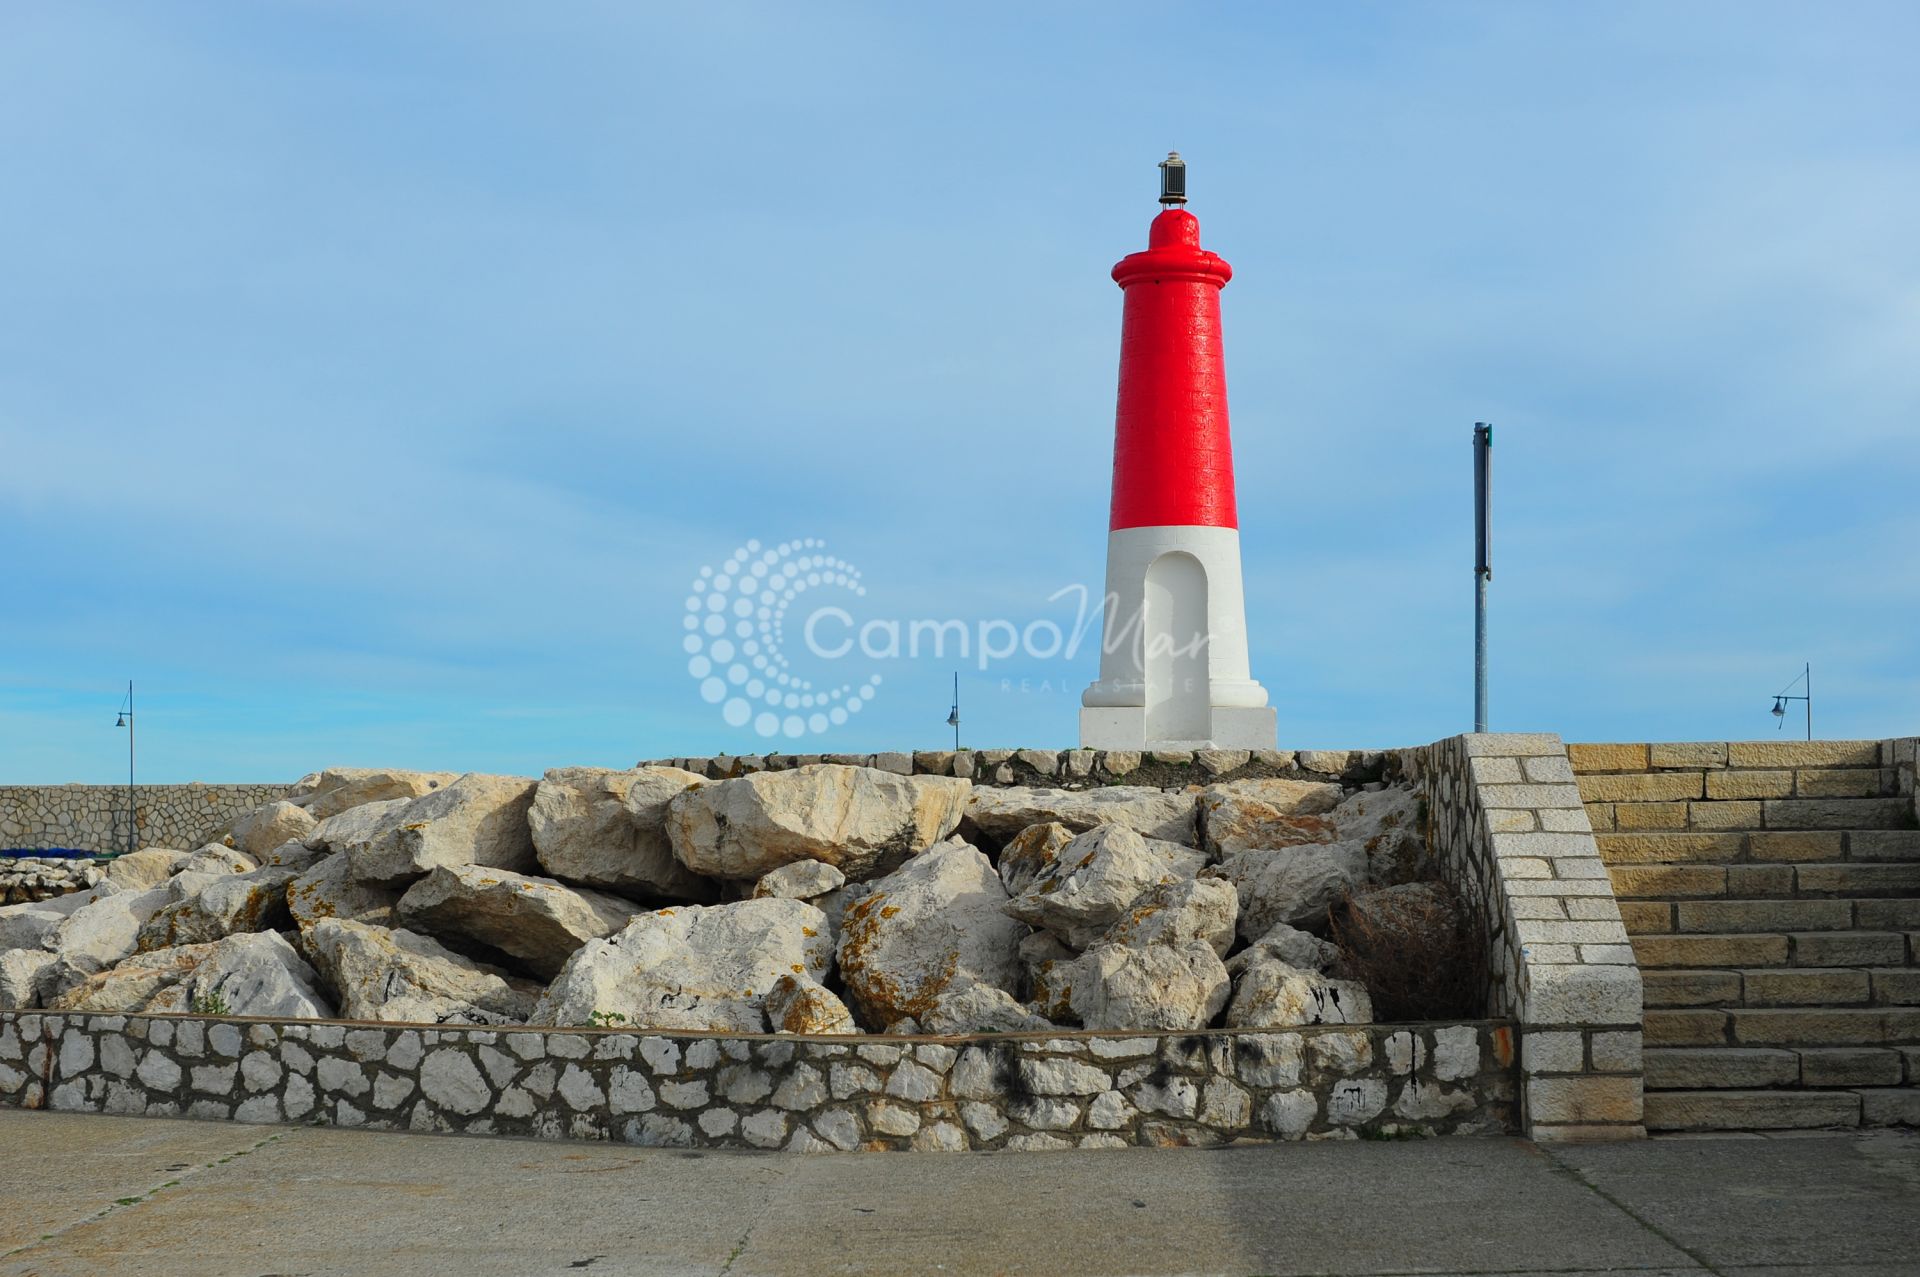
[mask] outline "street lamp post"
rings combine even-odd
[[[1490,547],[1491,537],[1491,462],[1492,426],[1488,423],[1476,423],[1473,432],[1476,550],[1475,554],[1474,665],[1474,731],[1481,734],[1488,730],[1487,594],[1491,575]]]
[[[1803,668],[1803,674],[1788,684],[1774,699],[1774,704],[1770,712],[1778,719],[1777,729],[1783,729],[1787,703],[1793,701],[1804,701],[1806,717],[1806,739],[1811,741],[1811,697],[1810,662]],[[1789,695],[1791,687],[1797,684],[1804,684],[1805,695]]]
[[[955,753],[960,750],[960,727],[961,723],[958,687],[958,676],[956,670],[954,677],[953,704],[946,723],[954,729],[955,741]]]
[[[126,696],[115,726],[126,728],[128,735],[129,755],[128,804],[128,821],[125,851],[130,853],[136,850],[136,823],[137,811],[135,793],[135,738],[133,696],[133,684],[130,679]]]

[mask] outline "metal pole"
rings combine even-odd
[[[136,841],[137,809],[135,791],[135,736],[136,724],[133,699],[133,684],[130,679],[128,696],[129,770],[129,826],[127,836],[127,850],[130,854],[136,850]]]
[[[1474,700],[1474,731],[1479,734],[1488,731],[1487,642],[1486,619],[1487,595],[1487,581],[1484,575],[1475,573],[1475,622],[1474,645],[1475,675]]]
[[[1474,463],[1476,548],[1475,578],[1474,657],[1474,732],[1485,733],[1488,729],[1487,591],[1491,576],[1490,553],[1490,504],[1491,424],[1476,422],[1474,430]]]
[[[960,725],[957,670],[954,675],[953,722],[955,734],[955,748],[956,754],[960,749]]]
[[[1811,742],[1811,695],[1810,662],[1804,666],[1804,675],[1806,690],[1806,700],[1805,704],[1806,716],[1806,739]]]

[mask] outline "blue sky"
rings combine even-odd
[[[512,771],[686,753],[939,747],[955,659],[841,661],[811,677],[884,680],[863,712],[805,742],[765,741],[703,700],[683,646],[688,587],[742,544],[815,538],[860,570],[865,595],[822,588],[861,619],[1068,620],[1056,589],[1101,581],[1120,297],[1106,270],[1144,242],[1161,154],[1182,149],[1206,241],[1237,269],[1223,299],[1255,674],[1273,693],[1285,747],[1419,744],[1470,725],[1470,425],[1497,423],[1493,726],[1584,739],[1765,737],[1770,694],[1813,662],[1818,735],[1920,732],[1920,89],[1910,71],[1920,14],[1911,4],[745,5],[327,3],[13,4],[0,24],[0,647],[0,782],[114,781],[126,746],[111,724],[127,678],[137,680],[144,780],[274,780],[335,763]],[[1072,744],[1078,694],[1098,665],[1089,644],[1070,660],[1023,657],[961,669],[969,745]]]

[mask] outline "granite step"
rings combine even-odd
[[[1793,899],[1677,900],[1675,910],[1675,929],[1677,933],[1760,933],[1773,932],[1850,930],[1855,927],[1855,901],[1847,899],[1797,900]]]
[[[1807,1129],[1860,1126],[1864,1105],[1860,1094],[1847,1090],[1681,1090],[1647,1092],[1644,1101],[1645,1124],[1650,1131],[1696,1131],[1761,1129]]]
[[[1846,856],[1851,861],[1920,862],[1920,830],[1887,830],[1871,831],[1848,831],[1846,838]]]
[[[1913,830],[1916,824],[1912,801],[1908,796],[1865,798],[1769,799],[1761,803],[1763,819],[1755,828],[1770,830]]]
[[[1846,930],[1806,932],[1684,933],[1638,929],[1634,917],[1623,907],[1630,939],[1643,972],[1673,968],[1702,969],[1797,967],[1866,967],[1887,968],[1920,966],[1920,935],[1894,931]]]
[[[1644,827],[1595,830],[1596,845],[1603,862],[1611,866],[1698,865],[1771,865],[1813,862],[1864,864],[1898,864],[1920,862],[1920,829],[1717,829]]]
[[[1648,863],[1611,865],[1608,872],[1618,900],[1668,900],[1728,898],[1800,899],[1908,897],[1920,895],[1920,862],[1866,862],[1836,861],[1775,864]]]
[[[1653,1008],[1820,1006],[1920,1006],[1920,968],[1779,966],[1762,968],[1671,968],[1643,970],[1644,1005]]]
[[[1644,1053],[1645,1083],[1648,1090],[1763,1089],[1920,1085],[1920,1047],[1757,1048],[1751,1047],[1722,1047],[1714,1048],[1650,1048]]]
[[[1846,931],[1901,932],[1920,930],[1920,897],[1875,898],[1837,897],[1833,898],[1691,899],[1621,902],[1622,919],[1630,935],[1743,934]],[[1765,963],[1740,963],[1734,965],[1769,965]]]
[[[1920,1044],[1920,1007],[1840,1006],[1766,1008],[1732,1007],[1653,1008],[1643,1012],[1645,1043],[1650,1047],[1776,1046],[1793,1048],[1839,1046],[1891,1046]]]

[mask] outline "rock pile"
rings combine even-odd
[[[1323,939],[1330,907],[1419,880],[1428,862],[1414,794],[1385,785],[1260,778],[1168,789],[1119,785],[1080,790],[976,785],[970,779],[825,763],[714,780],[668,766],[554,769],[542,779],[340,768],[316,773],[235,823],[222,842],[191,851],[151,848],[115,860],[80,892],[0,907],[0,1006],[112,1013],[149,1010],[422,1023],[577,1025],[736,1032],[965,1034],[1074,1026],[1097,1030],[1188,1030],[1369,1022],[1368,990],[1342,975],[1340,951]]]
[[[90,861],[43,856],[0,856],[0,905],[38,902],[73,892],[84,891],[96,885],[101,879],[101,870]]]

